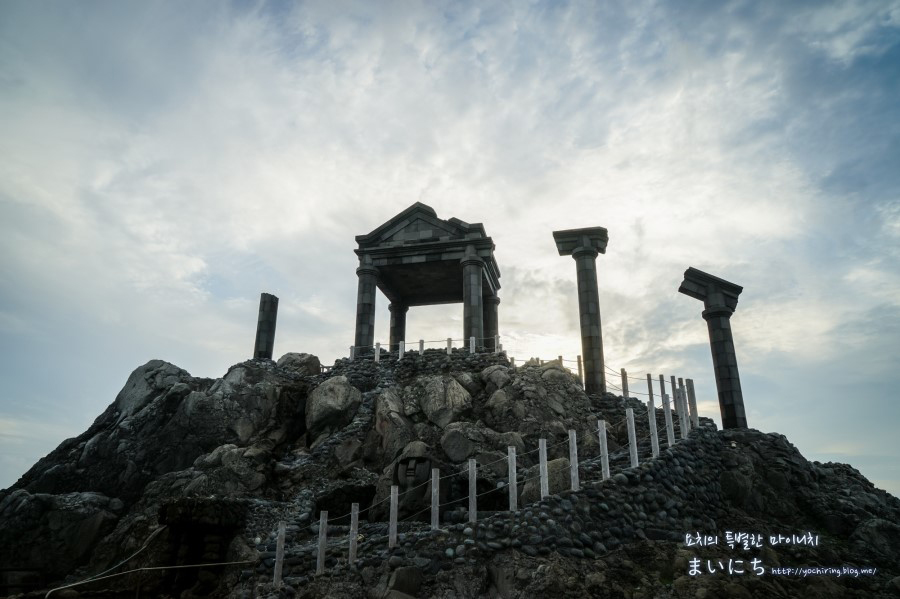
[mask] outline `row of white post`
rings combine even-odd
[[[516,455],[516,448],[509,445],[507,458],[508,466],[508,482],[509,511],[518,510],[518,485]],[[468,523],[477,523],[477,465],[475,459],[469,459],[467,464],[468,476]],[[399,486],[392,485],[390,491],[388,542],[389,548],[396,547],[398,540],[398,512]],[[439,529],[440,471],[434,467],[431,472],[431,512],[430,523],[432,531]],[[568,430],[571,491],[580,491],[576,430]],[[541,500],[549,496],[549,484],[546,439],[539,439],[539,460],[540,494]],[[600,450],[602,480],[610,479],[610,470],[607,437],[607,426],[604,420],[597,421]],[[324,572],[324,559],[327,540],[327,511],[320,511],[317,565],[317,573]],[[626,415],[631,467],[639,466],[633,408],[626,408]],[[357,551],[359,504],[354,502],[351,507],[351,520],[349,536],[349,562],[355,562]],[[656,425],[655,410],[652,397],[648,404],[648,420],[651,434],[652,456],[658,458],[659,450]],[[276,554],[276,581],[280,580],[280,563],[283,556],[283,522],[279,527],[279,539]],[[686,422],[685,409],[681,407],[682,422]],[[674,445],[674,434],[669,435],[669,446]],[[671,417],[667,422],[667,429],[671,430]],[[665,394],[663,404],[668,405]]]
[[[398,341],[398,359],[402,360],[406,352],[406,346],[405,341]],[[476,353],[476,338],[473,336],[469,338],[469,353],[473,355]],[[500,336],[494,336],[494,353],[498,353],[503,351],[502,345],[499,340]],[[374,362],[379,362],[380,358],[381,342],[375,342]],[[452,354],[452,338],[447,338],[446,343],[447,356]],[[355,360],[356,354],[356,346],[350,346],[350,361]],[[424,352],[425,340],[419,340],[419,346],[418,351],[421,356]]]
[[[674,375],[670,380],[675,394],[675,411],[678,416],[682,438],[687,438],[690,427],[699,425],[692,379],[680,380],[677,387]],[[518,510],[518,486],[516,448],[508,445],[508,483],[509,511]],[[477,523],[477,465],[475,459],[468,459],[468,523]],[[650,431],[652,458],[659,456],[659,444],[651,375],[647,374],[649,399],[647,406],[648,422]],[[396,547],[397,541],[399,487],[393,484],[390,491],[388,547]],[[576,431],[569,429],[568,434],[570,470],[570,484],[572,492],[580,490]],[[602,481],[610,478],[610,471],[606,421],[601,419],[596,422],[600,449]],[[431,530],[439,529],[440,471],[433,467],[431,474]],[[541,438],[538,446],[539,460],[540,496],[544,500],[549,494],[546,439]],[[661,374],[659,378],[665,420],[668,446],[673,447],[676,443],[669,397],[665,392],[665,379]],[[323,510],[320,514],[317,565],[317,574],[324,573],[324,562],[327,543],[327,526],[328,512]],[[639,465],[633,408],[626,408],[626,418],[631,468]],[[349,563],[356,562],[359,513],[359,503],[353,503],[351,507],[351,520],[349,536]],[[284,523],[279,523],[274,580],[276,588],[280,587],[284,549]],[[628,397],[627,375],[622,368],[623,396]]]

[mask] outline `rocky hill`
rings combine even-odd
[[[278,361],[254,360],[233,366],[220,380],[200,379],[171,364],[156,359],[134,370],[116,399],[85,433],[60,445],[0,496],[0,593],[42,596],[51,588],[97,576],[96,582],[54,592],[51,597],[435,597],[900,597],[900,500],[876,488],[849,465],[806,461],[784,436],[749,430],[718,431],[708,419],[672,448],[667,448],[662,409],[657,411],[661,453],[652,460],[646,406],[637,400],[610,395],[587,397],[574,377],[557,364],[511,366],[504,355],[429,350],[381,360],[339,360],[324,374],[315,355],[287,354]],[[510,445],[518,451],[518,511],[508,512],[507,449]],[[398,546],[388,549],[388,500],[392,484],[400,486]],[[440,469],[441,527],[433,532],[430,527],[430,468]],[[538,439],[547,439],[550,496],[541,500],[537,477]],[[346,563],[351,503],[361,505],[357,563]],[[602,480],[596,420],[609,422],[610,479]],[[478,522],[468,523],[468,459],[477,460]],[[330,516],[324,574],[315,575],[320,514],[325,509]],[[630,468],[625,408],[635,408],[640,466]],[[580,491],[570,491],[568,430],[578,438]],[[278,522],[286,523],[282,587],[273,587]]]

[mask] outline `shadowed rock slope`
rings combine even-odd
[[[203,567],[136,572],[75,587],[82,597],[154,596],[167,597],[593,597],[900,597],[900,500],[876,488],[849,465],[806,461],[784,436],[749,430],[719,432],[708,419],[672,448],[667,447],[662,409],[655,415],[660,433],[660,456],[652,460],[646,407],[638,401],[610,395],[587,397],[574,377],[557,364],[511,367],[503,355],[430,350],[375,362],[339,360],[324,374],[315,355],[289,353],[277,362],[256,359],[233,366],[222,379],[201,379],[158,359],[135,370],[113,403],[82,436],[65,441],[0,496],[0,594],[63,585],[112,569],[112,573],[144,567],[229,563]],[[518,450],[518,512],[509,513],[506,454],[510,445]],[[277,525],[286,522],[284,586],[276,591],[272,584]],[[540,437],[547,439],[551,496],[540,501],[536,451]],[[360,503],[359,560],[346,564],[350,503]],[[388,499],[392,483],[400,486],[398,546],[388,550]],[[429,530],[430,469],[440,469],[441,529]],[[319,512],[330,515],[325,575],[315,576]],[[634,407],[641,465],[629,468],[625,408]],[[611,479],[602,481],[596,420],[608,422]],[[478,523],[469,525],[467,460],[477,460]],[[570,492],[568,431],[577,433],[581,490]],[[762,535],[760,546],[729,545],[728,531]],[[715,537],[715,543],[700,547],[685,537]]]

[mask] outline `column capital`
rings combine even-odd
[[[743,289],[742,287],[689,266],[684,275],[684,279],[679,288],[679,292],[704,302],[705,309],[704,314],[721,309],[730,310],[728,316],[735,311],[739,296]]]
[[[735,310],[725,305],[714,305],[706,308],[701,314],[704,319],[708,321],[712,318],[721,317],[729,318],[733,315]]]
[[[596,259],[599,253],[594,247],[588,246],[580,246],[573,249],[571,253],[572,257],[576,260],[583,256],[588,256],[592,258]]]
[[[409,310],[409,306],[404,304],[398,303],[390,303],[388,307],[389,311],[393,313],[405,314]]]
[[[356,269],[357,276],[372,275],[377,277],[379,273],[378,269],[376,267],[369,265],[362,265]]]
[[[463,267],[468,266],[475,266],[484,267],[484,261],[480,257],[476,256],[466,256],[460,260],[460,263]]]
[[[600,253],[605,253],[608,242],[608,234],[607,229],[600,227],[590,227],[588,228],[554,231],[553,236],[560,256],[573,255],[575,250],[581,248],[591,248],[595,251],[594,257]]]
[[[486,304],[489,303],[496,305],[499,305],[501,302],[500,298],[495,295],[488,295],[490,296],[485,296],[484,295],[483,300]]]

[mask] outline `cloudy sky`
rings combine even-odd
[[[894,2],[349,2],[53,2],[7,0],[0,7],[0,488],[8,486],[63,439],[80,434],[109,404],[134,368],[153,358],[167,359],[197,376],[216,377],[251,355],[260,291],[281,297],[275,353],[311,351],[330,364],[352,344],[356,289],[354,236],[369,232],[417,200],[434,207],[439,217],[482,223],[494,240],[501,273],[500,329],[504,345],[518,359],[579,354],[574,261],[556,254],[552,230],[599,225],[609,229],[609,248],[597,259],[606,360],[615,369],[695,378],[702,413],[720,422],[702,303],[676,292],[690,265],[745,286],[732,322],[750,427],[786,434],[808,459],[849,462],[880,487],[900,496],[900,399],[900,3]],[[408,315],[408,339],[461,337],[461,305],[413,308]],[[379,295],[377,339],[387,341],[387,301]]]

